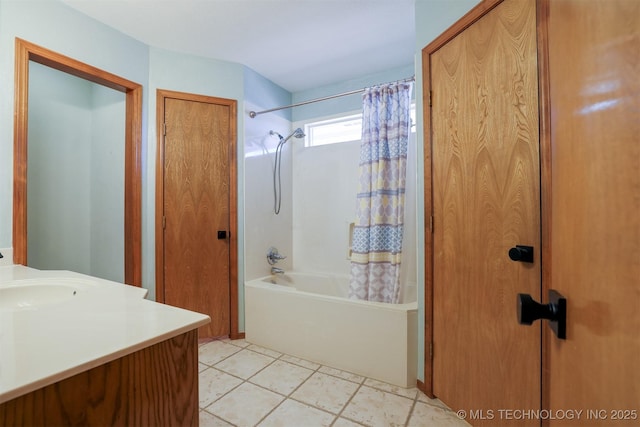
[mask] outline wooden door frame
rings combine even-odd
[[[505,0],[483,0],[444,32],[422,49],[423,112],[424,134],[423,142],[424,152],[424,224],[425,234],[424,273],[425,277],[424,290],[424,381],[417,380],[417,387],[431,398],[433,398],[433,266],[433,220],[432,155],[431,97],[431,55],[496,7]],[[551,154],[550,143],[551,139],[549,98],[548,57],[548,0],[536,0],[536,21],[538,44],[539,136],[540,169],[541,249],[541,289],[544,296],[550,288],[551,264],[550,239],[551,233],[550,220],[551,182]],[[543,327],[543,334],[541,344],[541,354],[542,408],[549,408],[549,394],[547,377],[549,362],[547,349],[551,339],[549,328]]]
[[[29,62],[33,61],[49,67],[115,90],[125,94],[125,130],[124,237],[124,282],[131,285],[141,286],[142,269],[141,260],[141,155],[142,133],[142,86],[138,84],[16,37],[15,42],[14,150],[13,179],[13,264],[27,265],[27,169],[28,135]]]
[[[552,202],[552,162],[551,111],[550,92],[549,39],[548,32],[550,0],[536,0],[538,56],[539,124],[540,164],[540,195],[541,255],[541,303],[546,300],[548,292],[553,286],[551,278],[552,260],[551,240],[552,232],[551,210]],[[542,328],[541,351],[541,403],[542,409],[551,409],[551,394],[549,377],[550,373],[550,350],[554,334],[546,324]],[[550,419],[542,419],[542,426],[549,426]]]
[[[244,338],[244,334],[239,332],[238,283],[238,240],[237,179],[237,100],[159,89],[157,89],[156,100],[156,128],[157,140],[156,173],[155,239],[156,257],[156,301],[164,302],[165,285],[164,280],[164,234],[163,229],[164,183],[164,145],[165,141],[164,134],[165,99],[170,98],[188,101],[208,103],[228,106],[231,111],[230,129],[229,164],[229,288],[230,339]]]

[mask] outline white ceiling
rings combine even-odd
[[[62,0],[68,5],[150,46],[244,64],[292,93],[412,64],[414,60],[415,40],[414,0]]]

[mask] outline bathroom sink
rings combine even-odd
[[[16,286],[0,287],[0,309],[12,309],[16,310],[25,309],[36,309],[40,307],[61,302],[73,298],[77,293],[77,288],[65,285],[41,284],[34,284],[30,285],[22,285]]]

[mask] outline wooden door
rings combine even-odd
[[[545,404],[552,410],[583,410],[578,422],[570,419],[553,419],[549,425],[640,425],[640,82],[640,2],[633,0],[551,0],[549,4],[549,62],[551,114],[551,141],[550,248],[552,263],[547,286],[557,290],[567,298],[567,339],[563,342],[545,330],[545,340],[548,345],[548,364],[545,368]]]
[[[536,27],[535,0],[507,0],[497,6],[430,55],[432,188],[433,222],[433,393],[454,409],[467,411],[467,420],[474,425],[537,425],[539,421],[527,419],[509,420],[498,411],[505,408],[540,409],[540,326],[526,327],[518,325],[516,317],[516,294],[523,293],[539,296],[541,287],[540,268],[539,140]],[[534,246],[534,260],[531,264],[511,261],[508,256],[509,249],[517,245]]]
[[[229,234],[231,230],[230,168],[232,163],[230,149],[234,147],[235,101],[195,96],[158,97],[163,100],[164,122],[162,127],[164,134],[162,152],[163,158],[162,197],[162,265],[163,301],[168,304],[207,314],[212,318],[211,324],[199,328],[200,338],[230,335],[231,254]]]

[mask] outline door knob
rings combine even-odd
[[[510,249],[508,253],[510,259],[514,261],[518,261],[522,262],[533,263],[534,261],[534,248],[530,246],[517,245]]]
[[[217,239],[219,240],[223,240],[227,238],[227,234],[226,230],[218,230],[217,233]]]
[[[536,319],[548,319],[551,328],[559,339],[566,339],[566,298],[554,290],[548,290],[549,304],[541,304],[537,302],[528,294],[517,294],[517,310],[518,322],[523,325],[531,325]]]

